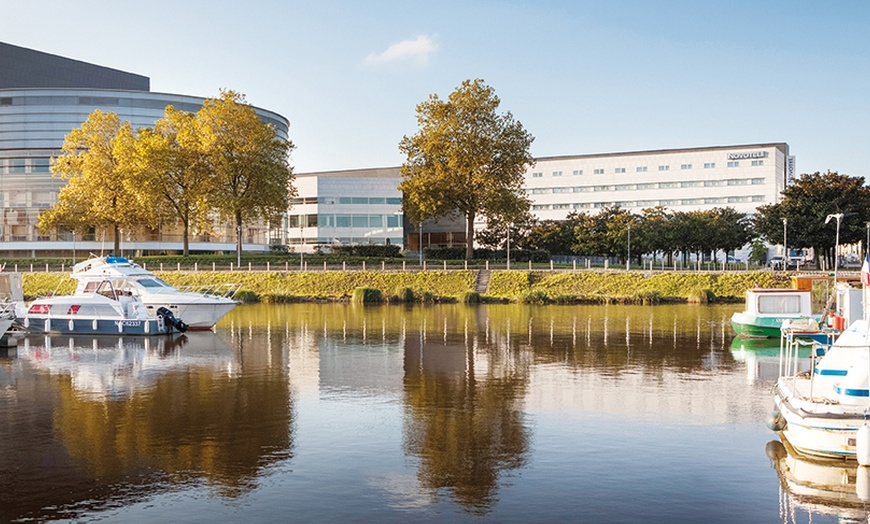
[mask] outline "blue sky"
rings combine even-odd
[[[481,78],[494,87],[503,104],[536,138],[531,152],[536,156],[563,155],[783,141],[789,143],[800,173],[829,169],[870,178],[867,157],[870,122],[870,2],[748,1],[379,1],[208,1],[154,0],[147,2],[30,0],[5,3],[0,21],[0,41],[149,76],[152,90],[209,97],[226,87],[244,93],[250,103],[279,112],[290,120],[295,149],[291,161],[297,172],[401,165],[398,141],[416,131],[415,106],[434,92],[444,98],[465,79]]]

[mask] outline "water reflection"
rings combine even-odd
[[[266,366],[231,347],[219,334],[193,333],[177,338],[28,338],[19,345],[17,359],[2,362],[7,372],[3,391],[12,404],[4,412],[9,423],[1,426],[0,441],[15,453],[0,453],[0,520],[30,516],[36,518],[67,518],[96,508],[128,503],[180,485],[207,485],[222,497],[236,497],[253,489],[262,469],[291,455],[292,401],[283,369]]]
[[[289,510],[301,520],[346,519],[397,520],[419,516],[468,514],[502,520],[505,505],[522,497],[537,502],[552,496],[552,478],[565,478],[564,490],[574,494],[597,490],[605,513],[624,500],[591,478],[613,476],[615,470],[665,471],[658,464],[685,464],[685,446],[667,453],[678,437],[669,432],[676,425],[762,424],[770,408],[770,395],[746,384],[741,359],[732,351],[729,318],[734,308],[677,306],[597,306],[541,307],[512,305],[404,307],[361,307],[342,304],[250,305],[237,308],[210,333],[194,333],[174,339],[126,339],[34,338],[21,342],[16,357],[0,358],[0,417],[11,422],[0,426],[0,436],[16,453],[0,453],[0,520],[97,517],[107,509],[143,502],[139,513],[121,514],[142,521],[155,514],[147,503],[161,494],[206,489],[208,497],[193,496],[219,516],[239,517],[247,507],[258,507],[267,521],[285,518]],[[661,442],[640,441],[641,452],[625,427],[665,428]],[[600,466],[591,450],[612,457],[629,457],[630,467]],[[282,492],[262,503],[263,491],[280,484]],[[546,482],[516,488],[545,471]],[[564,466],[555,457],[570,457]]]
[[[780,441],[770,441],[766,447],[766,452],[771,461],[771,465],[777,472],[780,483],[780,516],[783,522],[797,522],[799,517],[803,521],[802,513],[806,513],[811,523],[814,515],[828,515],[840,518],[842,522],[867,522],[870,518],[870,467],[857,467],[856,463],[816,460],[802,456]]]

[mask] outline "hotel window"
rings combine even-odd
[[[615,168],[615,173],[624,173],[626,172],[625,168],[624,168],[619,167]]]
[[[604,169],[594,169],[594,174],[604,174]]]
[[[687,170],[692,169],[692,164],[682,164],[681,167],[682,170]]]
[[[676,206],[680,205],[680,200],[661,200],[660,203],[661,206]]]
[[[562,176],[562,171],[553,171],[552,174],[553,177],[558,177]]]
[[[705,198],[704,201],[705,204],[720,204],[725,203],[725,199],[723,198],[718,197],[714,198]]]
[[[727,167],[730,168],[735,167],[739,167],[739,161],[730,161],[728,162],[727,163]]]
[[[647,172],[647,166],[639,166],[636,168],[636,172]]]
[[[619,201],[615,203],[617,204],[616,205],[620,207],[635,207],[635,202],[633,201]]]
[[[760,185],[765,183],[765,179],[763,178],[755,178],[751,179],[751,184],[756,185]]]
[[[593,207],[591,203],[575,203],[573,207],[576,209],[582,209],[589,208]]]
[[[752,160],[751,163],[752,166],[762,166],[764,163],[764,161],[762,160]]]
[[[658,184],[658,188],[661,189],[671,188],[675,188],[679,187],[678,183],[674,182],[664,182]]]
[[[570,208],[570,204],[553,204],[553,209],[568,209]]]
[[[400,197],[387,197],[386,200],[386,204],[402,204],[402,198]]]
[[[707,187],[714,187],[723,186],[725,185],[724,181],[720,180],[709,180],[704,182],[704,186]]]
[[[613,190],[612,186],[603,185],[601,186],[594,186],[593,191],[597,192],[608,191]]]
[[[573,174],[574,176],[583,175],[583,170],[573,170]]]
[[[748,179],[730,179],[726,181],[728,186],[746,185],[750,182],[749,181]]]
[[[763,195],[755,195],[751,197],[751,201],[754,202],[763,202],[766,200],[765,199]]]
[[[556,187],[552,189],[553,193],[567,193],[571,192],[571,188],[567,187]]]
[[[620,191],[633,190],[637,187],[633,184],[625,184],[621,185],[617,185],[615,186],[615,190]]]
[[[682,205],[700,205],[703,203],[703,199],[683,199],[681,202]]]
[[[550,206],[548,205],[533,205],[532,208],[534,210],[543,210],[550,209]]]
[[[707,169],[715,168],[717,164],[713,163],[704,163],[704,168]]]
[[[593,205],[596,208],[601,208],[608,207],[612,204],[608,202],[598,202]]]
[[[658,201],[656,200],[641,200],[637,201],[637,206],[642,207],[654,207],[658,205]]]
[[[543,177],[543,173],[541,172],[533,172],[532,175],[533,178],[539,178]]]
[[[551,188],[535,188],[531,189],[531,194],[548,194],[551,192]]]
[[[636,187],[639,190],[657,189],[656,188],[656,184],[654,183],[640,183],[642,184],[637,184]]]
[[[680,187],[699,187],[703,184],[699,181],[686,181],[680,183]]]
[[[669,165],[659,165],[658,168],[659,171],[668,171],[669,169]]]
[[[727,200],[728,203],[739,203],[748,202],[748,197],[742,196],[740,197],[728,197]]]
[[[573,192],[588,192],[592,189],[588,186],[576,186],[578,187],[573,187]]]

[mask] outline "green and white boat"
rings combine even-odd
[[[820,315],[812,315],[812,308],[811,291],[795,289],[775,289],[757,288],[746,291],[745,311],[734,313],[731,319],[732,327],[741,338],[779,338],[781,334],[781,328],[784,321],[806,321],[808,329],[814,321],[817,332]]]

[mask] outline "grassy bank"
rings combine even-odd
[[[712,300],[727,301],[742,300],[747,289],[755,287],[789,287],[790,283],[787,277],[769,272],[705,273],[662,273],[650,275],[640,272],[583,271],[579,272],[495,271],[492,275],[487,296],[493,299],[537,303],[619,302],[630,303],[683,302],[694,296],[702,295]],[[312,300],[349,300],[357,288],[378,289],[387,300],[397,297],[405,301],[459,300],[465,302],[476,302],[468,298],[473,292],[477,272],[472,270],[454,271],[398,272],[363,271],[293,272],[179,272],[173,271],[155,272],[158,276],[174,286],[198,286],[231,283],[241,284],[245,297],[265,302],[286,302]],[[50,273],[23,273],[24,290],[27,300],[51,293],[71,294],[76,282],[65,273]]]

